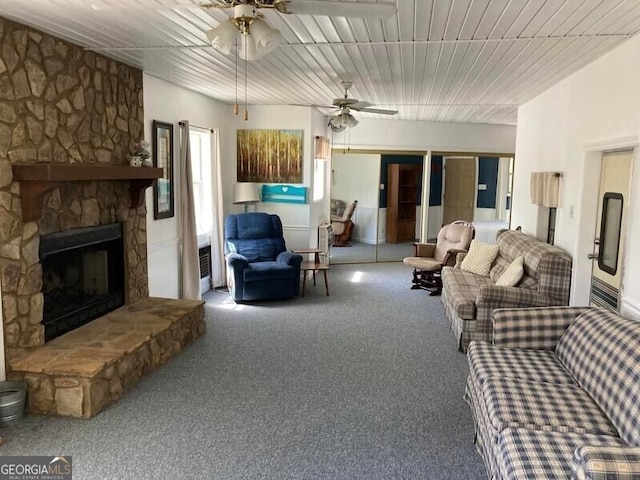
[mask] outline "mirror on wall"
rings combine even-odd
[[[401,261],[406,257],[414,255],[414,244],[420,237],[422,213],[422,191],[424,155],[398,154],[382,154],[381,159],[379,208],[378,247],[377,262]]]
[[[389,154],[333,151],[330,184],[332,205],[341,202],[343,209],[358,200],[352,216],[352,229],[347,239],[342,239],[331,248],[330,263],[398,262],[413,254],[415,241],[421,239],[423,210],[427,208],[426,239],[434,243],[441,226],[455,220],[472,220],[476,229],[476,238],[488,243],[495,243],[497,231],[509,227],[514,160],[513,156],[495,156],[464,153],[432,153],[429,158],[429,172],[424,172],[425,154]],[[428,192],[423,206],[423,186],[426,177]]]
[[[509,228],[511,203],[511,193],[514,163],[514,157],[460,154],[444,154],[432,153],[430,164],[428,219],[427,238],[431,241],[435,241],[439,230],[443,225],[455,220],[463,220],[472,221],[476,229],[476,238],[488,243],[495,243],[497,233],[500,229]]]
[[[348,235],[335,241],[330,253],[330,263],[370,263],[376,261],[377,228],[378,222],[378,192],[380,165],[380,155],[365,153],[339,153],[334,151],[332,155],[330,187],[332,208],[332,217],[344,217],[343,210],[356,201],[358,202],[351,216],[352,224]],[[343,224],[335,220],[332,224],[335,231],[341,231]]]
[[[380,154],[376,153],[352,152],[334,152],[332,157],[331,198],[334,207],[339,201],[341,207],[347,206],[357,199],[357,205],[352,216],[353,228],[346,245],[341,239],[337,238],[331,251],[331,263],[359,263],[401,261],[405,257],[413,255],[413,243],[420,237],[422,200],[423,155]],[[333,211],[334,215],[341,213]]]

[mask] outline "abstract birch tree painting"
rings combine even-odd
[[[302,183],[303,145],[303,130],[272,130],[268,129],[250,130],[241,129],[237,131],[237,182],[274,183]]]

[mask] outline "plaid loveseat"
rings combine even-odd
[[[465,351],[472,340],[492,341],[491,312],[497,308],[511,308],[568,305],[569,299],[572,261],[570,256],[560,248],[549,245],[519,231],[503,230],[498,233],[497,243],[499,247],[498,254],[491,268],[488,278],[465,271],[459,268],[466,253],[458,253],[456,266],[443,268],[442,275],[443,288],[442,297],[445,312],[451,323],[451,329],[457,339],[460,350]],[[516,287],[495,286],[495,282],[517,256],[524,256],[524,276]]]
[[[598,479],[607,480],[640,479],[640,321],[624,318],[606,309],[591,307],[545,307],[547,308],[497,309],[493,316],[495,327],[494,343],[472,341],[467,354],[469,373],[464,399],[470,404],[476,427],[476,445],[484,460],[489,478],[493,480],[521,479]]]

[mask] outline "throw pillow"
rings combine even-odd
[[[495,286],[504,286],[511,287],[516,286],[521,279],[524,273],[523,264],[523,256],[518,256],[507,268],[502,274],[496,281]]]
[[[481,276],[488,276],[492,265],[498,253],[499,245],[490,244],[475,240],[472,240],[468,253],[464,258],[461,264],[461,269]]]

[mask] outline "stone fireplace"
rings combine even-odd
[[[4,320],[4,335],[7,363],[25,350],[45,343],[43,273],[40,251],[43,238],[80,228],[96,227],[116,223],[121,225],[123,248],[124,303],[129,303],[148,296],[146,252],[146,206],[132,200],[128,175],[103,174],[111,166],[126,170],[127,154],[143,134],[142,77],[141,71],[29,28],[0,18],[0,267]],[[48,169],[49,176],[20,171],[19,167],[33,165]],[[96,167],[80,175],[77,170],[63,173],[51,167]]]
[[[32,29],[0,18],[0,283],[7,378],[26,380],[28,409],[36,413],[91,417],[124,394],[125,388],[177,354],[204,331],[204,311],[202,302],[148,298],[147,247],[145,190],[161,173],[160,169],[128,166],[128,153],[143,136],[142,71]]]
[[[124,252],[121,223],[111,224],[73,229],[40,236],[40,259],[43,270],[43,294],[44,298],[43,319],[45,343],[124,305]]]

